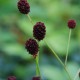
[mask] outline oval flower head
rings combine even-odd
[[[33,80],[41,80],[39,76],[36,77],[36,76],[31,79]]]
[[[28,39],[25,44],[25,47],[29,53],[30,54],[34,56],[35,58],[38,52],[38,47],[39,49],[38,44],[35,39]]]
[[[16,80],[16,77],[14,76],[10,76],[9,75],[8,80]]]
[[[76,26],[76,21],[71,19],[71,20],[68,21],[68,26],[70,29],[74,29]]]
[[[33,36],[39,41],[44,39],[46,32],[46,25],[45,27],[44,23],[40,22],[38,22],[34,25],[33,30]]]
[[[18,4],[17,4],[19,11],[23,14],[28,14],[30,11],[30,6],[28,2],[26,1],[28,0],[19,0]]]

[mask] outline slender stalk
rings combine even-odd
[[[34,25],[32,20],[29,14],[27,14],[27,16],[30,21],[32,25]]]
[[[73,80],[70,75],[67,68],[65,66],[61,60],[52,48],[50,44],[49,46],[49,43],[47,43],[46,39],[45,42],[52,52],[53,54],[60,63],[64,68],[67,73],[69,77],[69,80]]]
[[[38,54],[35,59],[36,63],[36,76],[40,76],[40,72],[39,65],[39,54]]]
[[[79,76],[80,69],[79,69],[76,74],[74,78],[74,80],[78,80],[77,79]]]
[[[68,57],[69,49],[70,40],[71,36],[71,28],[69,31],[69,36],[68,40],[67,51],[65,61],[65,65],[66,67]]]

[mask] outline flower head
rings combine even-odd
[[[33,35],[38,41],[43,40],[43,39],[45,36],[46,32],[46,28],[44,24],[45,23],[39,22],[37,22],[34,26],[33,31]]]
[[[35,55],[38,53],[38,45],[36,41],[37,40],[31,39],[30,39],[26,41],[25,46],[25,47],[30,54],[34,56]]]
[[[68,23],[68,27],[72,29],[74,29],[76,25],[76,21],[74,20],[69,20]]]
[[[33,77],[32,80],[41,80],[40,77]]]
[[[8,80],[16,80],[16,77],[14,76],[10,76],[9,75]]]
[[[18,4],[18,8],[21,13],[24,14],[28,14],[30,11],[30,7],[29,3],[25,0],[19,0]]]

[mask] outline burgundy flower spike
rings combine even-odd
[[[37,22],[34,26],[33,31],[33,35],[38,41],[43,40],[43,39],[45,36],[46,32],[46,28],[44,24],[45,23],[39,22]]]
[[[32,80],[41,80],[40,77],[33,77]]]
[[[38,53],[38,45],[36,41],[37,40],[31,39],[30,39],[26,41],[25,46],[25,47],[30,54],[34,56]]]
[[[25,0],[19,0],[18,4],[18,8],[21,13],[24,14],[28,14],[30,11],[30,7],[29,3]]]
[[[76,25],[76,21],[74,20],[69,20],[68,23],[68,27],[72,29],[74,29]]]
[[[8,80],[16,80],[16,77],[15,76],[12,76],[8,77]]]

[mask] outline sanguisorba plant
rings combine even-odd
[[[70,28],[69,32],[69,36],[68,40],[67,51],[65,61],[65,65],[66,67],[68,55],[69,51],[69,47],[71,34],[72,28],[73,30],[76,26],[76,21],[72,19],[67,21],[69,22],[67,23],[69,30]]]
[[[31,38],[26,41],[25,46],[25,47],[29,53],[30,54],[35,58],[36,64],[36,76],[31,79],[34,80],[41,80],[40,72],[39,65],[39,41],[43,40],[45,36],[46,32],[46,28],[43,22],[38,22],[34,25],[33,26],[33,37],[35,38]],[[29,15],[28,15],[30,11],[30,6],[27,0],[19,0],[18,4],[18,8],[20,12],[20,13],[25,14],[27,15],[30,21],[31,21],[31,19]],[[32,24],[34,23],[32,22],[31,22]]]
[[[30,16],[29,15],[30,10],[30,6],[27,0],[19,0],[17,4],[18,8],[18,10],[21,12],[19,13],[26,14],[33,26],[33,38],[28,39],[25,43],[25,48],[29,53],[30,54],[32,55],[35,60],[36,64],[36,76],[33,77],[32,80],[43,80],[41,78],[39,66],[39,42],[45,38],[46,32],[46,27],[44,23],[42,22],[36,22],[36,24],[34,24]],[[76,21],[74,20],[69,20],[68,22],[68,26],[70,30],[69,35],[68,43],[66,56],[65,61],[65,65],[55,52],[51,46],[47,41],[47,38],[44,40],[47,46],[49,47],[56,58],[64,68],[67,73],[69,77],[69,79],[67,80],[73,80],[70,75],[66,66],[68,55],[69,49],[70,39],[71,33],[71,29],[74,29],[76,25]],[[15,80],[17,79],[13,76],[12,76],[7,79],[9,80]]]

